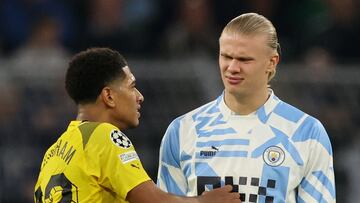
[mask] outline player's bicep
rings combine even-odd
[[[108,182],[113,191],[114,191],[122,197],[126,197],[127,193],[136,186],[145,181],[150,180],[148,175],[143,167],[141,162],[134,148],[132,146],[130,149],[124,150],[112,150],[109,156],[109,160],[106,164],[106,165],[103,169],[103,176],[102,178],[103,182]]]
[[[180,161],[180,157],[179,130],[179,120],[174,120],[169,126],[163,138],[160,149],[159,165],[158,174],[157,185],[163,190],[172,193],[180,195],[185,195],[186,193],[187,184],[186,179],[181,168]]]
[[[167,192],[168,192],[179,195],[186,195],[187,188],[187,184],[186,179],[183,174],[181,170],[182,169],[177,168],[167,165],[162,165],[160,169],[159,168],[159,173],[157,183],[158,187]]]
[[[176,120],[171,123],[166,131],[161,143],[160,150],[160,164],[165,164],[170,165],[177,168],[180,168],[180,152],[179,127],[180,124]]]
[[[314,171],[310,173],[305,177],[302,180],[298,189],[298,202],[327,202],[331,203],[336,201],[336,194],[335,190],[334,175],[333,177],[334,172],[332,168],[327,169],[329,170],[320,170]]]
[[[333,164],[333,155],[330,141],[326,132],[322,125],[318,122],[314,127],[312,138],[315,138],[310,141],[310,154],[305,175],[301,183],[298,191],[299,193],[298,197],[302,200],[306,202],[324,202],[322,201],[331,202],[335,202],[336,198],[335,195],[335,184]]]

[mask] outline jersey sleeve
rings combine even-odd
[[[179,137],[180,123],[178,118],[169,125],[167,130],[164,136],[160,147],[159,160],[159,164],[157,182],[158,187],[163,190],[167,192],[179,195],[186,195],[187,187],[187,183],[184,174],[181,169],[180,148],[179,142]]]
[[[301,182],[298,191],[298,202],[326,202],[331,203],[336,202],[335,191],[335,184],[333,164],[333,154],[331,144],[328,136],[325,129],[321,123],[317,120],[313,119],[312,125],[308,132],[312,138],[309,147],[310,153],[307,165],[306,165],[304,177]]]
[[[126,200],[127,193],[138,185],[146,181],[151,180],[144,169],[132,143],[127,137],[127,136],[114,126],[107,124],[102,124],[95,129],[85,148],[85,153],[92,162],[93,166],[89,168],[89,173],[92,173],[98,177],[98,181],[100,185],[113,191]]]

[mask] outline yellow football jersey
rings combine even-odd
[[[135,150],[130,140],[116,127],[108,123],[72,121],[65,132],[61,136],[47,151],[43,159],[39,176],[35,188],[34,202],[126,202],[126,197],[128,192],[138,185],[150,179],[143,167]]]

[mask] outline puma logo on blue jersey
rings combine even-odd
[[[200,156],[208,157],[212,157],[216,155],[217,151],[200,151]]]

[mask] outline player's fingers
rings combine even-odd
[[[231,192],[233,188],[232,185],[225,185],[224,187],[218,188],[216,190],[228,192]]]
[[[230,192],[232,192],[233,188],[233,186],[231,185],[226,185],[223,187],[225,191]]]
[[[208,193],[208,191],[205,191],[200,195],[204,195]]]
[[[230,194],[232,199],[240,199],[240,193],[236,192],[233,192]]]

